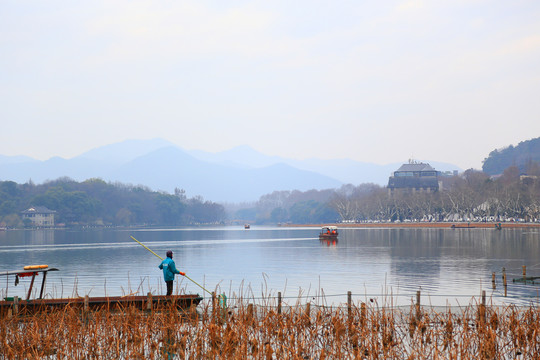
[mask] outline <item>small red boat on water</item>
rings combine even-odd
[[[179,309],[187,309],[193,306],[197,306],[203,299],[199,294],[188,294],[167,296],[163,295],[154,295],[149,292],[147,296],[141,295],[111,296],[109,297],[89,297],[89,296],[73,298],[43,299],[43,296],[45,287],[45,283],[48,272],[53,271],[58,271],[58,268],[50,268],[46,265],[33,265],[31,266],[26,266],[23,270],[0,272],[0,276],[6,276],[15,275],[15,285],[19,284],[19,278],[30,276],[32,277],[26,299],[20,299],[17,297],[6,297],[0,300],[0,317],[7,314],[26,313],[31,313],[45,311],[54,308],[59,308],[67,306],[77,306],[85,310],[104,309],[120,309],[128,307],[134,307],[144,310],[156,310],[168,308],[174,306]],[[30,299],[35,279],[40,274],[42,274],[42,282],[39,297],[35,299]]]
[[[321,230],[319,237],[320,240],[337,240],[338,236],[338,230],[337,226],[323,226]]]

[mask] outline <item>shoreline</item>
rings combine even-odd
[[[320,224],[292,224],[280,225],[283,227],[320,227],[332,225],[341,229],[354,228],[423,228],[456,229],[467,229],[480,228],[495,229],[499,222],[437,222],[411,222],[409,223],[342,223]],[[531,223],[501,222],[501,228],[507,228],[511,229],[518,228],[527,228],[540,229],[540,223]]]

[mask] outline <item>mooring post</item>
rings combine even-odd
[[[82,318],[85,324],[88,325],[89,319],[89,294],[85,295],[83,305]]]
[[[147,295],[147,307],[146,307],[148,312],[151,312],[152,308],[152,296],[151,292],[148,292]]]
[[[191,303],[189,307],[189,319],[193,321],[198,321],[199,318],[196,307],[197,306],[195,303]]]
[[[282,304],[281,306],[282,299],[281,292],[278,292],[278,314],[281,314],[282,310]]]
[[[352,293],[353,292],[349,291],[347,293],[347,304],[348,314],[349,320],[351,317],[352,308],[351,310],[352,303]]]
[[[363,301],[361,304],[360,321],[361,327],[363,328],[365,324],[366,320],[366,315],[367,311],[366,309],[366,305]]]
[[[421,317],[421,313],[420,309],[421,305],[420,301],[421,297],[421,292],[419,291],[417,291],[416,296],[416,316],[419,321]]]
[[[252,321],[253,317],[254,310],[253,309],[253,304],[249,303],[251,304],[248,304],[247,311],[248,320],[251,321]]]
[[[496,277],[495,272],[492,272],[492,287],[494,291],[496,288]]]
[[[507,281],[506,270],[503,266],[503,277],[504,293],[505,298],[507,295]]]
[[[18,313],[19,304],[19,300],[18,296],[15,296],[13,302],[13,311],[14,315],[17,315]]]
[[[484,289],[482,292],[482,302],[480,308],[480,319],[485,322],[486,318],[486,292]]]
[[[349,291],[347,293],[347,303],[348,319],[348,323],[349,331],[351,330],[352,322],[352,293],[353,292]]]

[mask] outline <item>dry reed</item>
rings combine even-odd
[[[240,297],[229,302],[232,306],[225,308],[214,306],[211,301],[185,311],[178,311],[172,307],[157,311],[141,311],[131,307],[112,310],[105,308],[89,312],[74,306],[33,314],[20,314],[0,317],[0,359],[262,359],[536,359],[540,357],[540,309],[533,306],[526,308],[473,305],[457,309],[438,312],[432,308],[400,307],[381,307],[369,302],[340,307],[325,307],[308,304],[285,305],[279,313],[274,299],[268,299],[261,305],[253,305]]]

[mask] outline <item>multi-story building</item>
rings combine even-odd
[[[48,209],[47,207],[41,206],[34,206],[21,212],[22,219],[31,219],[33,226],[46,227],[52,227],[55,223],[54,219],[54,215],[56,211]]]
[[[388,188],[390,193],[399,190],[415,192],[418,191],[434,192],[439,190],[440,186],[439,179],[439,172],[428,164],[409,161],[409,164],[404,164],[389,177]]]

